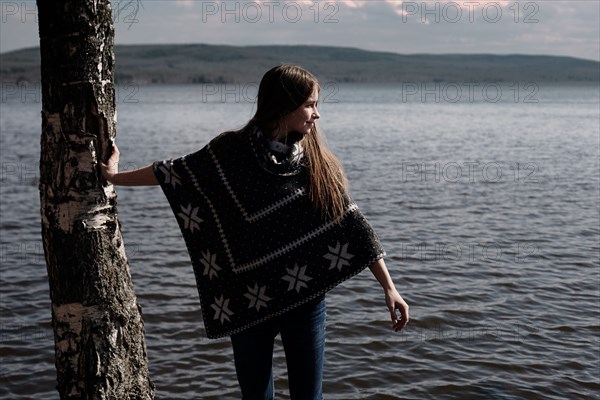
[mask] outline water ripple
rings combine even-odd
[[[599,363],[598,270],[600,266],[598,94],[594,88],[544,88],[548,102],[530,106],[523,104],[394,104],[394,88],[364,87],[347,88],[348,97],[359,96],[362,100],[328,104],[321,125],[350,178],[352,195],[378,233],[388,253],[386,261],[398,288],[411,306],[411,322],[402,333],[393,334],[382,291],[367,270],[329,293],[324,392],[329,399],[545,399],[555,400],[596,398],[600,388],[597,376]],[[118,208],[136,295],[143,309],[150,369],[159,399],[239,399],[229,339],[207,340],[193,275],[179,228],[159,188],[118,188]],[[41,241],[37,168],[39,137],[39,104],[2,104],[0,148],[4,172],[0,184],[0,313],[0,399],[57,398],[48,284]],[[147,87],[142,91],[149,96],[135,104],[119,104],[119,143],[123,161],[139,165],[184,154],[206,143],[215,133],[243,123],[250,114],[245,104],[199,105],[189,87]],[[277,339],[274,362],[276,398],[289,399],[282,346]]]

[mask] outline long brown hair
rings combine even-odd
[[[290,64],[281,64],[266,72],[260,83],[258,92],[256,113],[247,125],[256,124],[265,132],[269,132],[268,127],[278,127],[282,118],[302,105],[311,95],[315,87],[320,91],[320,86],[315,76],[301,67]],[[347,179],[339,162],[335,156],[327,147],[316,124],[314,124],[310,133],[304,136],[300,143],[308,160],[309,170],[309,183],[308,192],[309,198],[313,205],[331,218],[336,219],[340,218],[344,212],[344,197],[347,190]]]

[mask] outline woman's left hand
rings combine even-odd
[[[396,289],[386,290],[385,295],[386,304],[390,313],[391,319],[393,323],[393,329],[397,332],[403,329],[407,324],[409,320],[409,306],[403,299]],[[398,316],[396,309],[401,314]]]

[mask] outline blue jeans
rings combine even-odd
[[[231,336],[235,362],[236,372],[244,400],[270,400],[274,398],[272,364],[274,338],[280,332],[286,358],[290,396],[292,400],[322,400],[322,383],[324,352],[326,308],[324,297],[321,297],[279,316]]]

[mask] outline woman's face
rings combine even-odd
[[[282,140],[291,132],[298,132],[303,136],[309,133],[316,122],[316,121],[320,116],[317,109],[318,98],[319,94],[318,89],[315,85],[312,93],[306,101],[297,109],[284,117],[281,121],[280,126],[286,132],[278,132],[274,139],[277,140]]]

